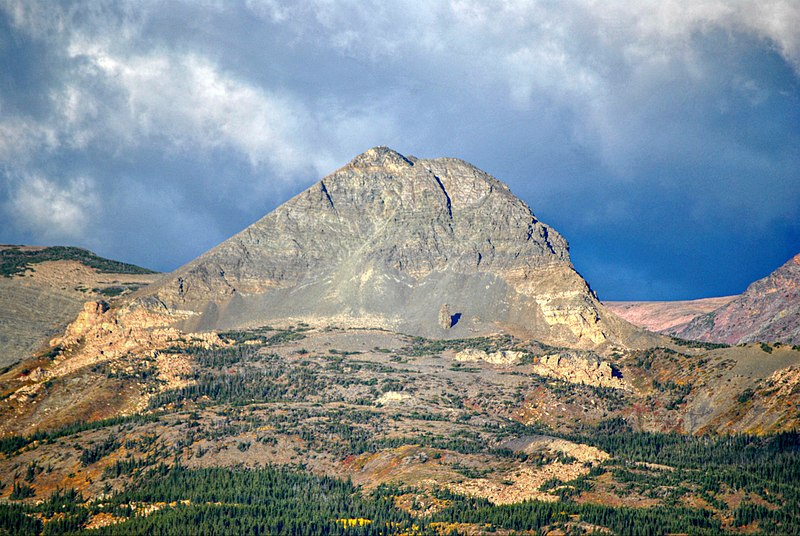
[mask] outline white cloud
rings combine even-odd
[[[341,156],[351,157],[354,150],[364,150],[371,140],[396,130],[393,119],[373,104],[359,103],[355,106],[347,106],[334,101],[306,103],[286,92],[272,91],[247,82],[221,70],[216,64],[199,55],[153,54],[122,59],[103,55],[94,56],[94,61],[104,71],[104,80],[113,81],[126,103],[128,116],[124,122],[126,128],[136,129],[141,140],[165,139],[169,147],[189,153],[211,149],[230,149],[244,156],[255,169],[267,167],[279,177],[287,179],[299,171],[314,167],[318,173],[328,172],[334,164],[342,164]]]
[[[575,2],[455,0],[445,3],[386,2],[248,0],[246,6],[266,23],[295,29],[300,44],[333,48],[342,54],[375,63],[404,58],[402,68],[411,70],[410,77],[457,78],[451,83],[493,88],[504,84],[511,102],[522,109],[556,104],[574,112],[576,139],[592,146],[612,168],[625,169],[624,154],[639,143],[637,124],[627,124],[629,113],[666,73],[702,77],[705,68],[693,49],[692,36],[713,28],[750,33],[768,41],[798,71],[800,63],[800,3],[789,1],[669,0],[650,2],[580,0]],[[17,25],[36,37],[61,36],[79,74],[51,96],[57,113],[41,125],[29,125],[27,139],[49,148],[54,143],[73,148],[88,148],[95,140],[126,146],[157,140],[167,149],[186,151],[232,148],[257,168],[266,166],[285,176],[309,166],[309,154],[316,165],[341,159],[334,136],[346,125],[366,116],[364,103],[338,102],[329,110],[290,91],[248,81],[197,50],[142,46],[142,33],[157,6],[149,3],[116,3],[99,9],[80,3],[61,9],[48,2],[8,2],[5,9]],[[403,119],[396,110],[375,109],[377,121],[396,131]],[[231,6],[211,0],[198,6],[219,15]],[[0,129],[19,128],[0,122]],[[757,98],[763,100],[768,90],[761,90]]]
[[[49,117],[22,120],[0,119],[0,159],[12,160],[26,154],[57,149],[85,149],[94,143],[116,146],[118,150],[155,142],[167,150],[201,151],[218,148],[238,150],[254,167],[269,166],[282,176],[308,166],[308,133],[316,131],[312,115],[305,106],[290,95],[258,87],[220,70],[215,63],[202,55],[188,51],[178,52],[164,49],[139,51],[134,43],[140,30],[140,20],[152,6],[143,4],[140,14],[123,4],[95,9],[81,3],[64,10],[46,3],[26,2],[7,2],[5,7],[16,25],[38,39],[58,39],[64,43],[68,60],[68,83],[51,90],[52,109]]]
[[[51,150],[59,145],[57,131],[54,127],[31,119],[13,118],[0,119],[0,163],[20,165],[27,163],[34,157],[37,152]]]
[[[56,241],[80,238],[90,223],[95,223],[99,204],[93,181],[86,177],[76,177],[63,184],[40,175],[33,175],[18,178],[12,185],[12,190],[6,209],[12,216],[17,226],[34,233],[43,239]]]
[[[800,72],[800,4],[792,0],[667,0],[657,2],[628,0],[556,2],[537,0],[451,0],[447,3],[335,1],[282,2],[275,0],[250,0],[246,3],[254,13],[269,21],[287,24],[307,38],[327,39],[330,44],[366,58],[385,57],[414,50],[456,58],[461,54],[479,50],[490,56],[496,52],[507,58],[517,55],[523,50],[537,47],[548,51],[548,56],[557,51],[569,59],[578,60],[575,44],[594,38],[598,45],[625,47],[629,61],[688,51],[688,41],[694,33],[715,28],[748,32],[773,43],[777,51]],[[584,51],[585,68],[595,61],[603,62],[602,51]]]
[[[707,81],[717,74],[702,48],[704,40],[716,31],[734,40],[748,35],[764,42],[800,75],[800,2],[789,0],[665,0],[657,2],[628,0],[555,2],[535,0],[452,0],[448,3],[328,1],[314,0],[303,3],[249,0],[248,5],[265,20],[292,28],[301,39],[337,50],[342,54],[373,63],[396,62],[396,68],[416,70],[418,75],[431,77],[431,84],[443,81],[464,87],[505,88],[511,104],[524,110],[558,106],[571,111],[575,140],[595,152],[613,174],[630,175],[637,160],[645,154],[663,146],[663,140],[641,132],[654,118],[655,95],[669,100],[669,90],[662,89],[675,80],[683,80],[687,87],[703,88],[703,84],[725,84],[725,80]],[[769,90],[762,88],[748,100],[755,107],[767,98]]]
[[[295,144],[304,138],[303,130],[313,131],[308,112],[289,96],[269,92],[226,75],[207,59],[196,55],[155,54],[122,58],[98,52],[86,54],[102,71],[105,80],[115,85],[126,102],[128,116],[127,127],[134,127],[142,139],[165,139],[177,149],[198,150],[229,147],[246,156],[253,166],[270,165],[280,172],[286,173],[307,165],[302,149]]]

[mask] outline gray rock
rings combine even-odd
[[[465,162],[453,158],[427,159],[407,158],[384,146],[368,151],[282,205],[257,222],[170,275],[149,293],[171,308],[199,312],[181,326],[185,329],[225,329],[258,325],[282,319],[301,319],[310,323],[382,327],[422,336],[442,337],[438,314],[442,303],[466,315],[446,330],[445,337],[461,337],[507,330],[559,343],[601,345],[621,324],[613,315],[609,321],[591,289],[572,267],[565,238],[533,216],[528,206],[497,179]]]
[[[453,324],[453,318],[449,308],[448,304],[443,304],[440,309],[439,314],[439,324],[442,329],[450,329]]]

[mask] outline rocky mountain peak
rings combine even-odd
[[[375,168],[401,169],[406,167],[410,167],[414,165],[412,161],[401,154],[386,146],[379,146],[370,149],[354,158],[347,166],[354,169],[367,170]]]
[[[529,207],[493,176],[461,160],[450,158],[426,159],[408,158],[385,146],[368,150],[233,237],[172,274],[151,292],[171,309],[195,312],[187,329],[235,328],[290,318],[310,322],[372,326],[437,337],[459,337],[506,330],[532,334],[557,342],[604,342],[610,329],[595,296],[570,263],[567,242],[554,230],[536,218]],[[443,304],[448,304],[455,324],[444,330],[437,318]]]

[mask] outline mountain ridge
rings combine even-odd
[[[799,253],[766,276],[750,284],[743,294],[732,296],[691,300],[656,302],[604,302],[605,306],[616,314],[634,324],[653,331],[681,338],[715,343],[736,344],[756,342],[800,345],[800,260]]]
[[[656,301],[602,301],[605,307],[626,320],[650,331],[672,335],[684,328],[694,319],[701,315],[709,313],[735,299],[738,296],[725,296],[692,300]]]
[[[795,345],[800,344],[800,252],[770,274],[750,284],[743,294],[730,302],[711,312],[694,319],[683,329],[675,334],[680,337],[733,344],[752,342],[778,342]]]

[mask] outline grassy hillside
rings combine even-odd
[[[188,525],[197,533],[298,534],[540,534],[556,529],[568,534],[590,534],[608,530],[616,534],[800,533],[800,437],[797,433],[692,435],[642,431],[638,423],[654,417],[677,424],[687,403],[703,393],[702,377],[726,373],[725,362],[746,351],[756,353],[757,361],[791,358],[789,349],[685,348],[697,356],[662,348],[619,355],[617,366],[639,390],[585,385],[537,373],[536,359],[555,352],[567,358],[570,351],[501,336],[447,341],[424,340],[379,330],[316,329],[302,325],[220,333],[221,344],[178,338],[156,355],[88,362],[83,370],[44,381],[40,392],[24,404],[52,414],[70,410],[73,424],[0,439],[0,533],[184,534]],[[142,413],[97,420],[109,403],[99,392],[119,400],[149,400]],[[466,350],[507,351],[526,350],[517,362],[458,361],[455,355]],[[0,395],[10,395],[14,385],[33,385],[22,364],[0,376]],[[94,394],[80,414],[70,392],[85,392],[90,384]],[[182,382],[169,387],[160,369],[180,374]],[[755,394],[740,405],[748,407],[759,395]]]
[[[100,257],[90,251],[76,247],[58,246],[39,248],[33,248],[17,246],[4,246],[0,251],[0,275],[7,277],[27,271],[33,264],[51,261],[57,261],[68,260],[77,261],[102,273],[139,274],[149,274],[156,273],[151,270],[134,265],[108,259]]]
[[[123,489],[102,501],[91,501],[73,488],[56,490],[38,502],[31,502],[50,467],[31,461],[14,481],[9,503],[0,504],[0,534],[185,534],[187,525],[197,534],[525,534],[561,530],[571,535],[606,531],[626,535],[669,533],[716,534],[729,531],[762,534],[796,534],[800,529],[800,506],[796,481],[800,478],[800,454],[797,434],[783,434],[769,438],[738,436],[723,438],[700,438],[663,434],[645,434],[605,429],[583,439],[611,449],[613,457],[584,476],[564,482],[556,478],[543,485],[561,496],[557,502],[535,500],[503,505],[438,488],[423,489],[399,484],[380,485],[369,490],[339,479],[312,475],[299,463],[292,466],[188,468],[179,461],[180,449],[171,448],[152,434],[123,441],[120,435],[127,427],[108,426],[113,441],[97,443],[82,452],[100,453],[81,457],[84,466],[94,465],[125,445],[129,455],[108,466],[100,478],[107,492],[119,484],[120,476],[129,478]],[[653,498],[649,506],[635,507],[596,500],[611,488],[622,494]]]

